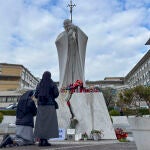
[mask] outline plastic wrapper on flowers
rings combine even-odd
[[[115,130],[116,136],[118,140],[122,139],[126,139],[128,135],[127,132],[123,131],[124,130],[120,128],[116,128]]]

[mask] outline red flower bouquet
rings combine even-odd
[[[127,132],[123,131],[124,130],[120,128],[116,128],[115,131],[117,139],[126,139],[128,135]]]

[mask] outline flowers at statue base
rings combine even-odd
[[[70,90],[71,93],[73,93],[77,91],[77,92],[81,92],[81,89],[83,89],[83,82],[80,80],[76,80],[76,82],[72,84],[71,84],[65,88],[67,89],[65,90]],[[80,91],[79,89],[80,87]]]
[[[70,107],[71,106],[70,101],[67,101],[67,106]]]
[[[120,128],[116,128],[115,130],[116,136],[118,140],[122,139],[126,139],[128,135],[127,132],[123,131],[124,130]]]
[[[78,93],[88,93],[95,92],[99,92],[99,90],[95,87],[83,87],[83,82],[81,80],[77,80],[72,84],[71,84],[66,87],[62,87],[60,91],[61,93],[65,93],[69,90],[71,93],[72,94],[77,92]]]

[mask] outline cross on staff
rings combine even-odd
[[[72,13],[73,7],[77,6],[74,4],[72,4],[72,0],[70,0],[70,4],[67,5],[67,7],[70,7],[71,21],[72,23]]]

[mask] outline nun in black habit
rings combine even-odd
[[[37,114],[34,133],[35,137],[40,139],[39,146],[51,146],[51,144],[47,142],[49,138],[56,138],[59,136],[58,131],[58,124],[56,110],[57,108],[55,98],[57,98],[59,96],[59,92],[57,86],[53,81],[51,78],[51,73],[47,71],[43,73],[42,79],[39,84],[38,84],[36,89],[35,96],[38,100],[37,103],[38,105]]]
[[[9,134],[5,135],[1,143],[0,148],[6,147],[7,145],[11,145],[11,146],[15,145],[19,146],[28,145],[34,144],[34,137],[33,133],[34,121],[34,116],[36,115],[37,109],[35,104],[33,100],[32,101],[33,91],[29,90],[31,91],[28,91],[21,96],[18,103],[16,113],[16,135],[14,136],[10,136]]]

